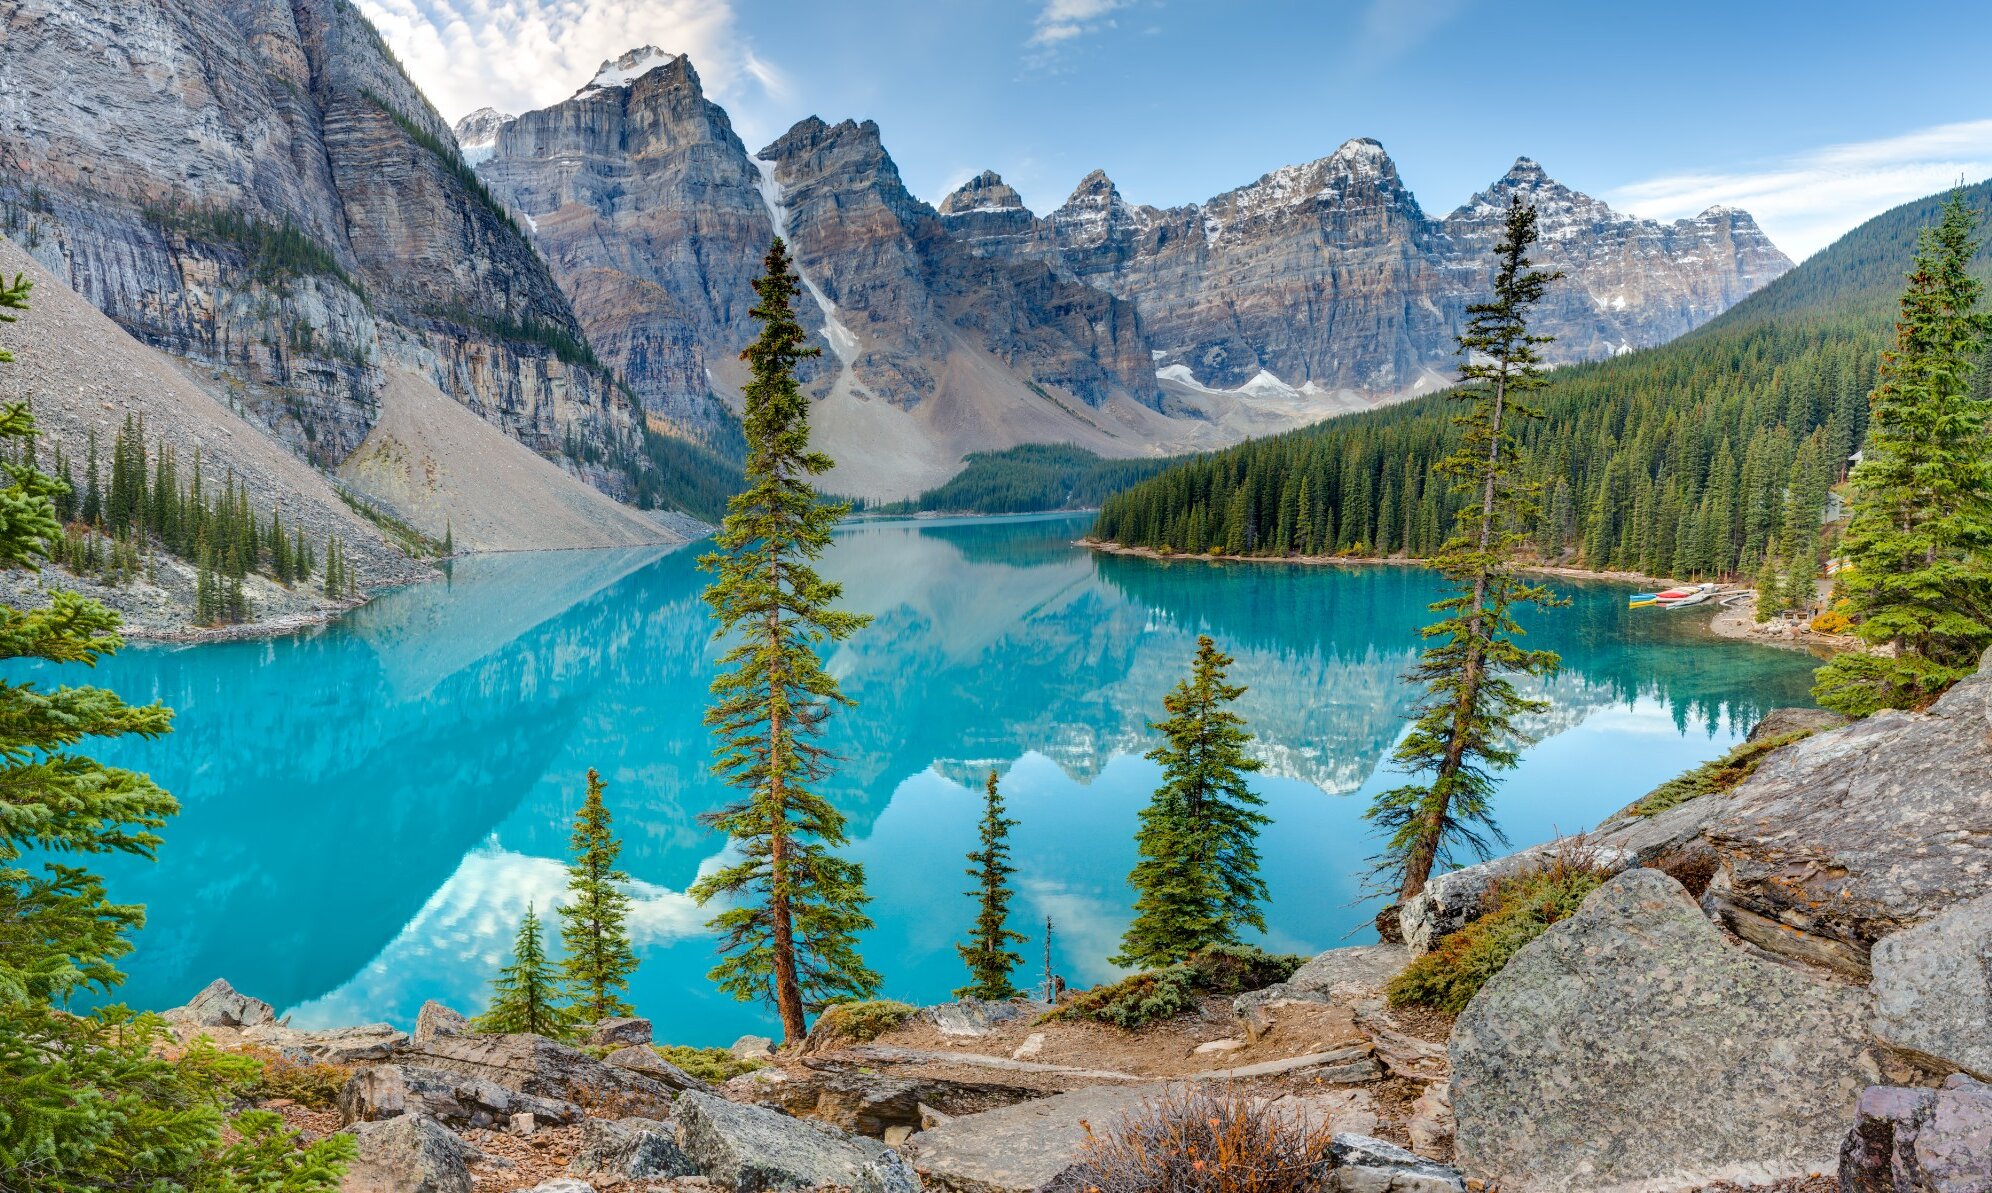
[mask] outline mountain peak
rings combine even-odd
[[[1023,210],[1024,205],[1020,194],[1010,186],[994,170],[985,170],[950,193],[939,205],[938,210],[944,216],[966,214],[972,212],[993,212]]]
[[[487,105],[468,114],[454,124],[452,130],[466,162],[473,165],[492,155],[500,131],[517,119],[513,114],[501,112]]]
[[[672,64],[681,58],[652,45],[645,45],[628,50],[618,57],[604,61],[592,79],[575,94],[586,95],[613,88],[624,87],[655,69]]]

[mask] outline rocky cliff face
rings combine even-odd
[[[568,302],[519,230],[460,160],[450,132],[349,0],[168,0],[136,7],[102,0],[26,0],[10,9],[0,53],[0,222],[32,255],[141,339],[212,368],[247,412],[323,466],[335,466],[358,447],[373,425],[389,364],[412,369],[526,445],[551,455],[578,441],[605,458],[630,441],[635,413],[591,358]]]
[[[760,191],[761,180],[723,109],[706,99],[690,60],[646,46],[604,64],[597,76],[567,101],[508,120],[477,113],[457,126],[460,137],[488,137],[492,151],[477,169],[496,195],[528,219],[531,232],[601,357],[624,377],[648,413],[704,437],[722,432],[728,417],[714,394],[737,389],[745,377],[737,356],[754,335],[751,283],[774,230]]]
[[[1286,167],[1204,203],[1165,210],[1127,203],[1102,171],[1087,175],[1062,207],[1033,219],[994,174],[984,174],[950,197],[941,207],[952,231],[975,253],[992,257],[1045,259],[1062,274],[1107,290],[1137,305],[1165,380],[1218,389],[1277,385],[1302,397],[1399,397],[1448,383],[1465,306],[1485,293],[1505,207],[1512,194],[1538,204],[1542,220],[1541,262],[1567,272],[1545,305],[1541,329],[1558,337],[1548,354],[1555,361],[1585,360],[1661,343],[1705,321],[1791,266],[1746,214],[1719,208],[1669,225],[1629,218],[1548,178],[1539,166],[1525,158],[1493,186],[1442,220],[1425,215],[1376,141],[1355,138],[1318,161]]]

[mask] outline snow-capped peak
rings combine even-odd
[[[593,78],[576,95],[588,95],[612,88],[624,87],[654,70],[676,61],[679,56],[665,51],[653,45],[645,45],[627,51],[615,59],[604,61]]]
[[[514,116],[487,106],[470,113],[457,122],[452,128],[466,164],[475,165],[493,155],[500,131],[515,120]]]

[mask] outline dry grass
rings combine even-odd
[[[1176,1088],[1100,1132],[1087,1123],[1087,1139],[1077,1165],[1055,1182],[1056,1193],[1235,1193],[1312,1193],[1332,1166],[1330,1133],[1310,1130],[1299,1118],[1275,1111],[1264,1102],[1233,1089]]]

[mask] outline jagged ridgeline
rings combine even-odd
[[[315,575],[329,598],[350,594],[353,585],[336,533],[316,543],[299,526],[286,526],[280,510],[259,511],[231,468],[212,477],[198,447],[184,463],[173,445],[161,438],[149,442],[143,418],[127,415],[103,459],[93,431],[81,465],[56,442],[48,456],[33,461],[67,486],[53,500],[64,538],[51,549],[51,561],[77,574],[114,586],[158,577],[153,552],[163,551],[196,567],[194,618],[203,625],[244,621],[252,612],[240,582],[253,572],[286,586],[311,582]],[[434,544],[412,541],[403,545],[417,549]],[[32,443],[22,453],[41,455]]]
[[[1530,530],[1543,559],[1682,577],[1746,574],[1778,550],[1793,500],[1805,504],[1804,523],[1813,526],[1866,434],[1867,404],[1919,229],[1935,221],[1944,195],[1905,204],[1867,222],[1713,322],[1663,347],[1557,370],[1539,403],[1547,417],[1523,430],[1529,481],[1543,485],[1542,519]],[[1199,456],[1108,498],[1093,531],[1098,539],[1170,552],[1252,555],[1430,556],[1450,532],[1458,500],[1431,471],[1457,437],[1444,394]],[[1979,211],[1992,210],[1992,181],[1962,191]],[[1977,269],[1992,274],[1992,262],[1981,252]]]

